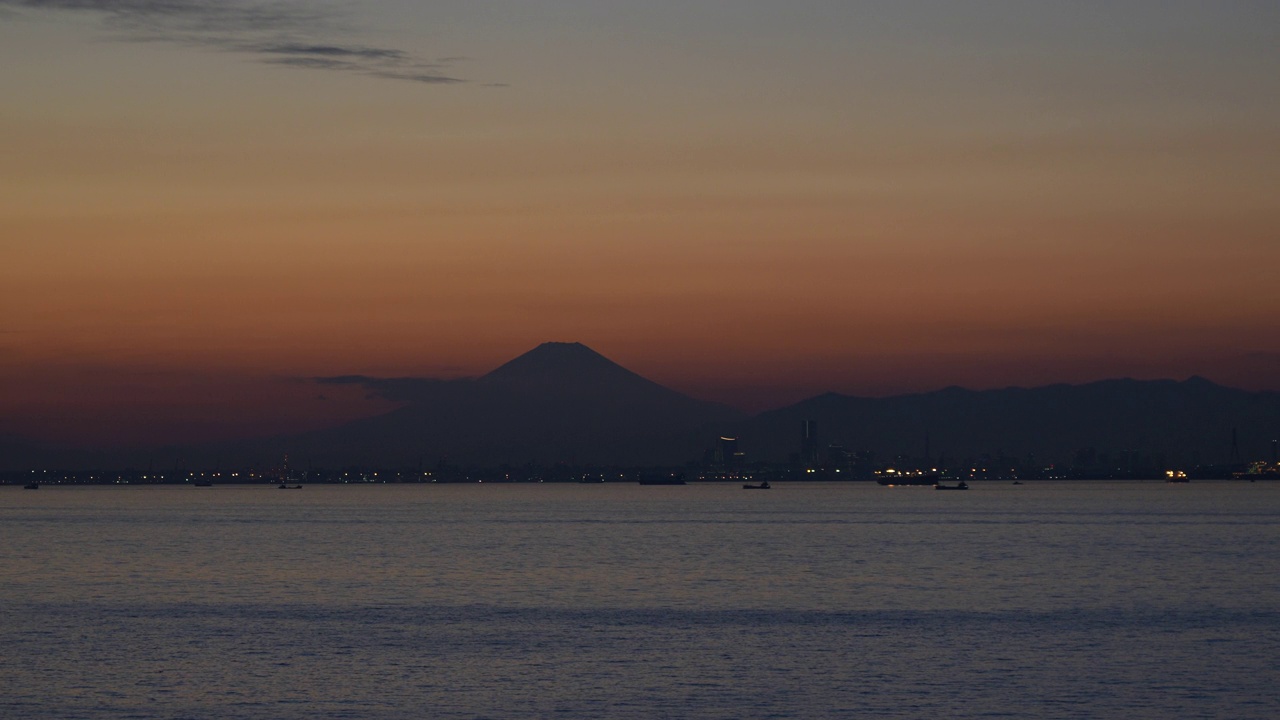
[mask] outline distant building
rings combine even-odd
[[[827,449],[826,467],[837,472],[850,472],[854,463],[854,455],[847,447],[841,444],[830,444]]]
[[[731,469],[739,466],[743,458],[743,453],[739,450],[738,443],[738,438],[721,436],[717,442],[714,457],[714,463],[722,468]]]
[[[817,436],[817,424],[815,420],[807,419],[802,421],[801,428],[801,462],[807,467],[811,468],[817,466],[819,462],[819,446]]]

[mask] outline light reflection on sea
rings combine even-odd
[[[285,493],[266,486],[176,487],[0,488],[0,679],[0,717],[58,718],[801,717],[1275,718],[1280,712],[1274,666],[1280,645],[1280,483],[1066,483],[976,484],[967,494],[858,484],[780,484],[769,492],[743,492],[735,485],[559,485],[313,486]]]

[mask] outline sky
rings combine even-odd
[[[544,341],[579,341],[663,385],[754,412],[827,391],[879,396],[959,385],[974,388],[1200,375],[1242,388],[1280,390],[1280,5],[1254,0],[981,1],[729,0],[356,1],[0,0],[0,434],[73,444],[182,442],[302,430],[388,410],[387,401],[309,382],[324,375],[463,377],[480,375]]]

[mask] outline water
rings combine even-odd
[[[269,487],[172,487],[0,488],[0,717],[7,718],[1188,718],[1280,718],[1280,483],[1034,483],[1022,486],[977,483],[967,494],[849,484],[780,485],[769,492],[743,492],[736,486],[541,485],[317,486],[284,493]]]

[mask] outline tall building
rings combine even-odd
[[[738,448],[738,439],[735,437],[727,437],[721,436],[718,440],[715,452],[715,463],[722,468],[732,468],[737,467],[742,459],[743,454]]]
[[[801,433],[801,461],[807,467],[817,467],[819,460],[819,446],[817,436],[817,425],[815,420],[806,419],[802,421]]]

